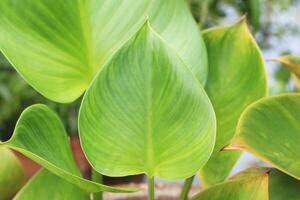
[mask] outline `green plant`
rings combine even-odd
[[[200,180],[207,189],[194,199],[275,199],[273,193],[285,183],[277,182],[268,188],[266,169],[249,170],[223,183],[243,150],[249,151],[291,176],[299,180],[299,160],[296,149],[299,138],[299,94],[291,94],[265,98],[267,94],[267,83],[263,57],[258,46],[248,29],[245,18],[230,26],[213,28],[200,33],[184,0],[125,0],[67,0],[63,1],[1,0],[0,5],[0,49],[18,72],[29,84],[45,97],[59,103],[71,103],[85,93],[81,102],[78,120],[79,134],[83,151],[95,171],[108,176],[123,176],[139,174],[147,174],[149,199],[154,199],[154,178],[159,177],[169,180],[187,179],[180,199],[186,199],[194,175],[201,171]],[[22,153],[44,167],[16,196],[16,200],[47,199],[89,199],[89,193],[110,192],[136,192],[138,188],[122,188],[109,186],[82,178],[72,156],[66,131],[59,117],[48,106],[37,104],[25,109],[18,120],[12,137],[0,145]],[[279,172],[276,178],[291,179],[293,183],[298,181]],[[284,148],[277,148],[284,134],[291,136],[284,138]],[[279,122],[275,127],[273,121]],[[272,143],[267,141],[273,137]],[[299,191],[294,194],[299,197]]]

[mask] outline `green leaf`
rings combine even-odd
[[[299,192],[300,181],[297,180],[275,169],[263,168],[250,168],[235,175],[223,183],[218,184],[207,189],[195,196],[192,200],[282,200],[291,199],[295,200],[300,199],[300,190]]]
[[[0,5],[0,49],[29,84],[46,97],[58,102],[70,102],[78,98],[86,89],[99,70],[107,63],[117,50],[139,30],[148,15],[154,26],[173,47],[194,72],[202,83],[206,81],[207,69],[207,61],[205,47],[195,23],[183,0],[156,0],[152,1],[148,0],[63,0],[41,0],[37,1],[27,0],[1,0]],[[187,31],[191,33],[190,37],[181,37]]]
[[[300,134],[300,94],[286,94],[263,99],[249,106],[242,115],[237,128],[237,135],[232,144],[237,144],[243,148],[243,149],[248,151],[277,168],[298,179],[300,179],[300,156],[299,152]]]
[[[0,155],[1,159],[0,166],[0,200],[5,200],[12,196],[22,187],[25,182],[25,172],[21,164],[14,154],[10,150],[6,148],[0,147]]]
[[[206,81],[208,72],[207,55],[205,45],[197,26],[185,1],[183,0],[154,0],[151,6],[149,15],[149,19],[150,23],[154,30],[160,34],[165,40],[169,44],[174,48],[185,63],[192,70],[199,81],[204,85]],[[188,33],[187,37],[184,36]]]
[[[110,176],[123,176],[144,173],[151,177],[156,176],[167,179],[178,179],[192,176],[206,163],[212,151],[215,139],[215,115],[211,104],[203,88],[192,72],[188,69],[177,55],[166,43],[149,25],[145,24],[135,37],[128,42],[112,59],[104,68],[87,91],[82,103],[79,118],[79,129],[83,149],[89,161],[96,170],[102,174]]]
[[[267,91],[267,85],[264,61],[260,50],[248,29],[244,18],[238,22],[229,26],[215,28],[204,31],[203,36],[207,47],[208,55],[209,69],[208,80],[206,86],[207,93],[211,100],[215,110],[217,119],[217,135],[216,144],[213,157],[202,170],[201,180],[204,184],[204,186],[208,186],[224,180],[228,175],[239,156],[240,152],[219,152],[225,145],[229,144],[234,135],[238,120],[243,110],[250,104],[266,95]],[[221,165],[223,169],[219,169]]]
[[[111,187],[99,184],[83,179],[74,161],[68,139],[62,123],[57,115],[45,105],[35,105],[26,109],[21,115],[18,121],[12,138],[8,141],[0,144],[0,146],[8,147],[21,153],[35,161],[53,173],[71,183],[89,192],[105,191],[114,192],[125,192],[136,191],[129,189],[123,189]]]
[[[217,184],[205,190],[191,199],[194,200],[268,200],[268,175],[269,169],[251,169],[242,172],[236,175],[230,179],[223,183]]]
[[[120,46],[132,36],[142,25],[145,21],[149,0],[113,0],[56,0],[52,1],[44,0],[35,1],[29,0],[1,0],[0,5],[0,49],[7,57],[15,67],[18,72],[38,91],[45,96],[55,101],[62,102],[69,102],[74,100],[81,95],[95,75],[95,74]]]
[[[22,189],[15,197],[14,200],[31,200],[35,199],[52,200],[89,200],[89,194],[81,190],[77,187],[70,183],[69,183],[55,175],[44,169],[43,169],[34,176]]]

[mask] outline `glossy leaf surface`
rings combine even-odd
[[[62,1],[58,0],[51,1],[45,0],[34,1],[28,0],[1,0],[0,5],[0,48],[16,69],[35,89],[48,98],[58,102],[70,102],[76,99],[82,94],[96,74],[118,49],[138,31],[148,16],[158,30],[182,57],[187,65],[191,65],[191,69],[196,73],[200,80],[204,83],[207,75],[207,61],[205,49],[198,30],[183,0],[165,0],[162,5],[160,0],[151,1],[151,6],[149,0],[66,0]],[[182,37],[183,31],[189,31],[192,35],[188,37]]]
[[[298,179],[300,179],[300,156],[299,152],[300,134],[300,94],[286,94],[282,95],[276,96],[263,99],[251,105],[243,114],[240,120],[237,130],[237,136],[233,143],[243,147],[246,150],[252,153],[277,168]]]
[[[52,200],[89,200],[89,194],[79,189],[79,188],[72,184],[44,169],[39,172],[19,191],[14,200],[31,200],[35,199]]]
[[[191,176],[205,164],[212,151],[215,138],[215,118],[212,106],[204,90],[199,82],[178,56],[149,25],[145,24],[143,28],[115,55],[98,76],[87,91],[82,103],[79,119],[80,136],[83,149],[88,159],[94,168],[102,174],[110,176],[123,176],[144,173],[150,176],[157,176],[167,179],[177,179]]]
[[[9,149],[2,147],[0,147],[0,200],[5,200],[12,196],[13,195],[22,187],[25,182],[25,172],[21,164],[15,155]]]
[[[103,185],[88,181],[82,178],[73,158],[68,139],[62,123],[56,114],[45,105],[35,105],[28,108],[23,112],[18,121],[12,138],[8,141],[0,144],[2,146],[8,147],[21,153],[35,161],[53,173],[63,178],[73,184],[89,192],[101,191],[120,192],[127,192],[132,190],[124,190]]]
[[[229,26],[215,28],[204,31],[203,35],[207,48],[208,53],[209,69],[208,81],[206,85],[206,91],[211,100],[215,110],[217,119],[217,137],[214,156],[202,170],[202,182],[207,186],[211,185],[223,180],[230,172],[232,167],[239,156],[237,152],[219,152],[225,145],[229,144],[235,132],[239,116],[248,105],[265,96],[267,92],[267,85],[264,62],[260,50],[248,29],[245,20],[243,19],[238,22]],[[221,166],[226,166],[218,171],[217,169]],[[210,177],[214,177],[212,180]]]

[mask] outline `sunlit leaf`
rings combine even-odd
[[[263,160],[271,164],[275,167],[300,180],[300,151],[299,147],[300,139],[300,94],[294,94],[286,94],[263,99],[249,106],[240,119],[237,131],[237,136],[233,142],[248,151],[259,157]]]
[[[88,90],[82,102],[79,120],[80,137],[83,149],[88,159],[95,169],[104,175],[113,176],[123,176],[144,173],[150,176],[157,176],[167,179],[177,179],[191,176],[205,164],[212,151],[215,138],[215,115],[211,104],[203,88],[192,72],[188,69],[177,54],[146,23],[139,33],[123,47],[104,68]]]
[[[139,30],[148,16],[154,26],[173,47],[204,84],[207,73],[207,61],[205,49],[198,30],[183,0],[156,0],[152,1],[148,0],[66,0],[41,0],[37,1],[27,0],[0,0],[0,48],[16,69],[35,89],[45,96],[55,101],[62,102],[71,102],[82,94],[96,74],[109,60],[115,52]],[[181,37],[189,30],[189,37]]]
[[[3,147],[0,147],[0,200],[6,200],[19,190],[21,188],[25,181],[25,173],[23,168],[21,164],[14,154],[8,149]]]
[[[192,198],[192,200],[268,200],[268,169],[252,169],[240,173],[223,183],[217,184],[205,190],[199,194]]]
[[[184,0],[154,0],[151,6],[149,15],[149,19],[150,23],[154,30],[160,34],[165,40],[168,43],[174,48],[185,63],[195,74],[198,80],[204,85],[206,81],[208,72],[207,65],[207,55],[204,43],[200,33],[196,24]],[[188,36],[186,35],[188,32]]]
[[[15,197],[14,200],[31,200],[35,199],[50,200],[89,200],[89,194],[81,190],[73,184],[69,183],[55,175],[46,170],[42,170],[36,174],[22,189]]]
[[[263,58],[261,52],[247,27],[245,19],[243,19],[232,25],[210,29],[204,32],[203,35],[207,48],[208,53],[209,69],[208,80],[206,86],[206,90],[211,100],[215,110],[217,118],[217,137],[215,149],[215,153],[212,158],[205,166],[202,171],[201,180],[205,187],[224,180],[231,170],[234,164],[239,156],[237,152],[222,152],[218,153],[224,146],[228,144],[234,135],[239,116],[248,105],[266,95],[267,91],[267,83]]]
[[[299,188],[300,184],[300,181],[297,180],[275,169],[267,168],[250,168],[239,173],[227,180],[226,182],[218,184],[207,189],[202,192],[194,197],[193,200],[285,200],[290,199],[296,200],[300,199],[300,192]]]
[[[99,184],[83,179],[74,161],[67,136],[62,123],[56,114],[45,105],[35,105],[28,108],[23,112],[18,121],[12,137],[9,141],[0,144],[0,146],[8,147],[21,153],[35,161],[53,173],[59,176],[85,190],[91,192],[99,191],[122,192],[127,192],[132,190],[123,189],[111,187]]]

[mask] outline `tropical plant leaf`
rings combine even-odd
[[[267,85],[264,61],[260,50],[248,29],[244,18],[238,22],[229,26],[215,28],[204,31],[203,36],[207,47],[208,55],[209,69],[208,80],[206,86],[207,93],[211,100],[215,110],[217,119],[217,134],[216,145],[214,151],[215,153],[212,158],[205,166],[202,170],[201,180],[205,187],[224,180],[228,175],[239,156],[237,152],[219,152],[224,146],[228,144],[234,135],[239,116],[248,105],[265,96],[267,92]]]
[[[269,169],[249,169],[251,170],[244,171],[228,180],[226,182],[217,184],[205,190],[191,199],[194,200],[268,200],[268,175]]]
[[[154,30],[162,36],[168,44],[170,44],[182,59],[185,63],[195,74],[195,75],[202,85],[206,85],[205,84],[207,77],[208,69],[207,58],[207,54],[204,42],[198,29],[197,25],[194,20],[186,3],[184,0],[154,0],[151,5],[149,15],[149,19],[150,23]],[[182,37],[187,34],[188,32],[188,37]]]
[[[89,194],[72,184],[44,169],[43,169],[34,176],[22,189],[15,197],[14,200],[31,200],[35,199],[52,200],[89,200]]]
[[[17,151],[32,159],[56,175],[85,190],[91,192],[103,191],[116,192],[128,192],[136,190],[116,188],[96,183],[83,179],[74,161],[67,136],[62,123],[57,115],[45,105],[35,105],[26,109],[21,115],[18,121],[12,138],[8,141],[0,144],[0,146],[8,147]]]
[[[200,83],[177,55],[147,23],[112,59],[104,68],[87,91],[82,103],[79,118],[79,129],[82,146],[87,158],[96,170],[102,174],[110,176],[123,176],[144,173],[150,176],[157,176],[167,179],[178,179],[192,176],[206,163],[212,151],[215,139],[215,115],[211,104],[205,92]]]
[[[138,1],[134,0],[90,0],[86,1],[82,0],[66,0],[62,1],[58,0],[53,1],[43,0],[36,1],[28,0],[2,0],[0,3],[0,49],[7,57],[15,67],[18,72],[37,90],[42,94],[51,99],[60,102],[68,102],[72,101],[82,94],[93,78],[95,74],[113,53],[140,28],[145,19],[149,0],[142,0]]]
[[[300,94],[286,94],[263,99],[253,104],[246,109],[242,115],[237,128],[237,135],[232,144],[237,144],[237,145],[259,157],[263,160],[271,164],[275,167],[300,180],[300,156],[299,152],[300,134]]]
[[[205,49],[196,26],[183,0],[166,0],[162,3],[158,0],[153,0],[150,8],[150,0],[76,0],[55,1],[41,0],[37,1],[27,0],[1,0],[0,5],[0,49],[29,84],[46,97],[58,102],[70,102],[76,99],[82,94],[96,74],[120,47],[137,32],[146,20],[148,14],[154,25],[178,52],[203,83],[206,79],[207,69],[207,61]],[[183,32],[188,30],[192,35],[186,38],[181,37]]]
[[[14,154],[8,149],[3,147],[0,147],[0,154],[1,158],[0,167],[0,200],[6,200],[10,197],[11,197],[22,187],[25,182],[25,173],[23,168],[21,164]]]
[[[194,197],[193,200],[282,200],[291,199],[295,200],[300,199],[300,190],[299,192],[300,181],[297,180],[275,169],[263,168],[250,168],[239,173],[227,180],[226,182],[215,185],[199,194]]]

